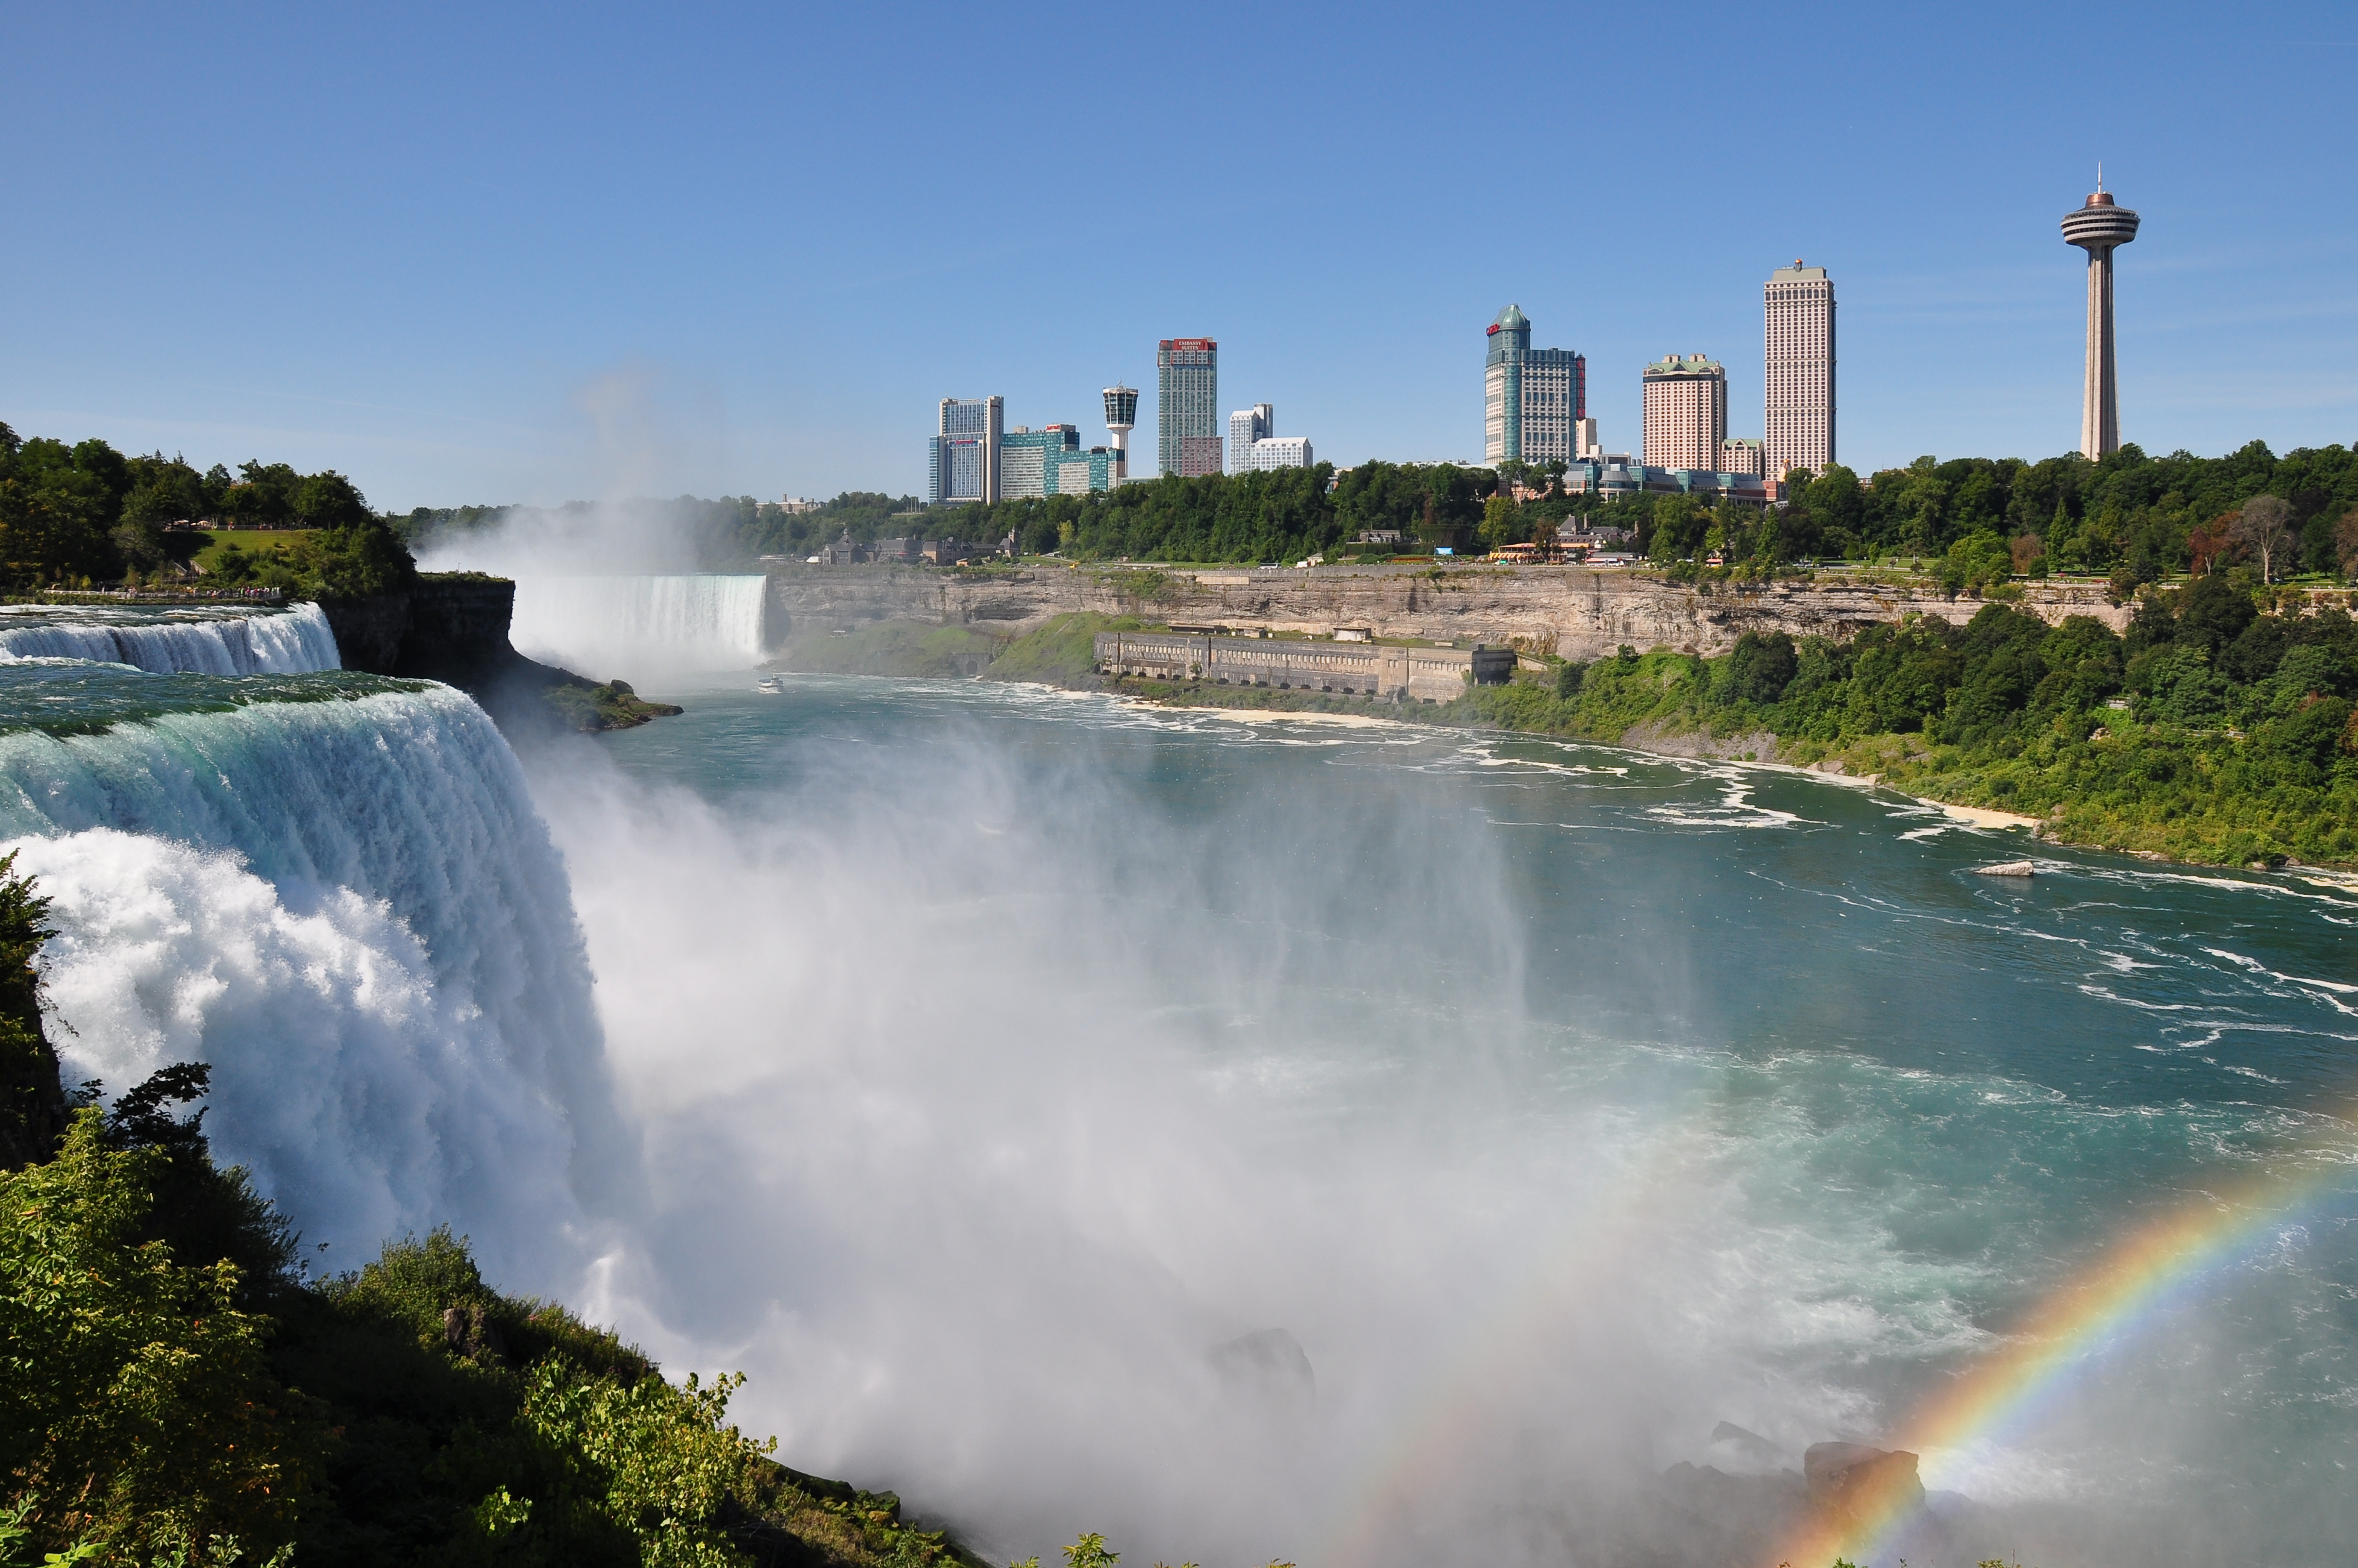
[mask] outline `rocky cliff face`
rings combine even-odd
[[[322,603],[345,667],[376,674],[438,679],[466,687],[518,658],[507,643],[514,593],[513,581],[454,574],[422,576],[409,592],[357,600]]]
[[[1433,568],[1381,567],[1185,571],[1037,568],[1005,574],[895,568],[797,568],[771,577],[773,630],[785,636],[880,621],[910,621],[1022,634],[1072,611],[1138,615],[1162,623],[1325,633],[1338,627],[1368,627],[1376,636],[1505,642],[1585,661],[1628,643],[1641,650],[1660,645],[1707,654],[1725,653],[1747,629],[1846,638],[1866,626],[1920,612],[1963,624],[1984,602],[1866,584],[1678,585],[1633,570],[1574,567]],[[2027,587],[2020,607],[2051,621],[2085,613],[2122,630],[2129,615],[2091,587]]]

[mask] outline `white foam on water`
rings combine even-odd
[[[605,1087],[602,1044],[565,871],[507,746],[481,710],[456,690],[433,688],[348,700],[258,703],[224,712],[181,713],[63,741],[35,731],[0,736],[0,831],[54,899],[59,935],[43,956],[69,1077],[101,1077],[117,1093],[171,1060],[211,1062],[218,1086],[207,1124],[222,1158],[251,1165],[311,1238],[363,1256],[387,1237],[448,1221],[475,1235],[489,1263],[536,1289],[563,1284],[584,1241],[582,1194],[628,1164]]]

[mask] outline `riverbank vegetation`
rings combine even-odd
[[[2054,625],[2000,603],[1986,606],[1964,627],[1924,616],[1868,629],[1848,642],[1745,633],[1731,654],[1715,658],[1630,648],[1590,664],[1557,662],[1413,715],[1425,721],[1476,724],[1606,743],[1780,762],[1868,776],[1926,798],[2034,816],[2052,839],[2217,864],[2358,864],[2358,624],[2342,610],[2282,614],[2229,577],[2211,576],[2142,598],[2125,636],[2084,615]],[[1116,681],[1115,687],[1174,700],[1379,712],[1390,705],[1311,694]]]

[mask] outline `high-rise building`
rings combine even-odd
[[[1643,453],[1645,465],[1672,470],[1715,471],[1726,432],[1726,382],[1724,365],[1700,355],[1670,357],[1646,366],[1643,376],[1644,404]]]
[[[1081,449],[1077,426],[1055,424],[1034,431],[1022,426],[1003,435],[1001,442],[1001,499],[1013,500],[1059,494],[1082,494],[1111,488],[1116,481],[1114,450],[1108,446]]]
[[[1798,257],[1790,268],[1776,268],[1765,285],[1764,452],[1767,477],[1779,479],[1794,468],[1819,471],[1835,461],[1835,304],[1833,286],[1824,267],[1806,267]]]
[[[1128,478],[1127,448],[1129,437],[1135,425],[1139,393],[1125,384],[1103,389],[1105,418],[1111,438],[1113,480],[1117,483]]]
[[[1585,417],[1585,358],[1571,351],[1531,348],[1531,324],[1516,305],[1509,305],[1487,329],[1485,375],[1486,462],[1518,460],[1538,463],[1577,457],[1577,427]]]
[[[1573,421],[1573,460],[1577,461],[1593,460],[1600,457],[1602,452],[1595,418],[1584,416]]]
[[[1258,404],[1249,409],[1232,412],[1228,418],[1227,447],[1228,472],[1249,471],[1254,465],[1249,461],[1253,442],[1273,435],[1273,406],[1267,404]]]
[[[1729,438],[1722,440],[1717,471],[1727,474],[1766,477],[1766,469],[1763,442],[1756,439]]]
[[[928,504],[965,502],[996,503],[1001,497],[1001,444],[1003,433],[1003,399],[998,396],[974,400],[946,398],[940,402],[937,433],[928,440]]]
[[[1217,385],[1217,342],[1209,339],[1161,340],[1158,351],[1158,471],[1163,474],[1201,474],[1221,472]]]
[[[2118,207],[2113,196],[2103,189],[2100,168],[2097,191],[2088,197],[2083,207],[2066,215],[2061,222],[2066,243],[2088,251],[2086,327],[2082,450],[2093,460],[2118,449],[2120,445],[2114,323],[2113,251],[2136,238],[2140,221],[2136,211]]]

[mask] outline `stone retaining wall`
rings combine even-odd
[[[1095,658],[1103,672],[1162,680],[1202,680],[1215,684],[1309,690],[1393,699],[1447,701],[1460,695],[1470,679],[1504,680],[1515,667],[1512,651],[1407,647],[1353,643],[1282,641],[1138,633],[1107,633],[1094,638]]]

